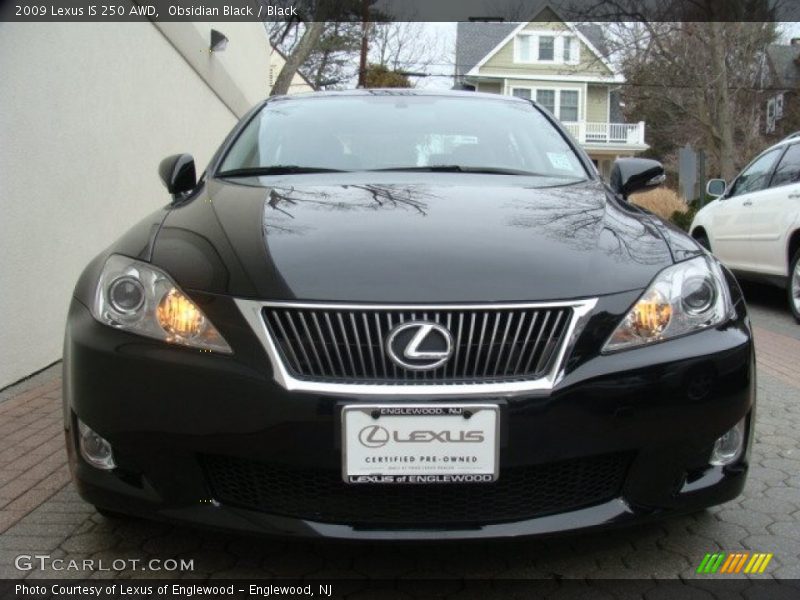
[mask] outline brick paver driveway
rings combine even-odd
[[[499,577],[506,578],[656,578],[691,577],[705,553],[719,550],[773,552],[774,558],[764,577],[800,578],[800,327],[790,318],[780,291],[749,286],[746,290],[756,331],[759,366],[759,403],[752,471],[744,494],[737,500],[707,511],[650,525],[594,534],[530,541],[387,545],[276,541],[221,534],[136,520],[120,521],[105,519],[78,498],[69,481],[62,441],[59,366],[0,393],[0,507],[0,577],[165,577],[165,573],[119,572],[17,571],[13,559],[20,554],[42,554],[65,558],[101,558],[108,563],[118,558],[194,558],[194,572],[179,574],[185,577],[260,577],[273,576],[327,578]]]

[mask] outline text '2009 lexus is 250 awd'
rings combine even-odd
[[[172,201],[137,225],[89,264],[79,279],[69,313],[64,353],[66,430],[72,473],[82,497],[102,511],[187,522],[235,531],[355,539],[422,539],[520,536],[622,524],[719,504],[740,494],[745,481],[755,408],[753,343],[744,301],[733,277],[691,238],[627,201],[628,194],[662,182],[664,169],[651,159],[619,159],[606,185],[584,152],[547,111],[525,99],[474,93],[364,90],[272,98],[256,107],[234,128],[198,181],[190,155],[168,157],[159,169]]]

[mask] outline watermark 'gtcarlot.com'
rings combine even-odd
[[[160,571],[170,572],[181,571],[194,571],[194,559],[159,559],[155,558],[147,560],[132,558],[124,558],[114,559],[110,561],[101,559],[70,559],[54,558],[49,555],[41,554],[21,554],[16,557],[14,563],[16,569],[22,571],[30,571],[35,569],[57,571]]]

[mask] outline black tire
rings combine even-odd
[[[788,287],[788,300],[790,309],[796,320],[800,323],[800,250],[798,250],[790,262]]]
[[[704,248],[710,252],[711,252],[711,246],[708,237],[705,233],[698,233],[693,236],[696,241]]]

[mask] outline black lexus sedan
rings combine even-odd
[[[720,504],[737,496],[745,484],[755,408],[753,340],[742,294],[728,271],[685,234],[628,201],[629,194],[663,182],[663,169],[655,160],[619,159],[606,185],[583,151],[547,111],[527,100],[479,93],[373,90],[272,98],[253,109],[231,132],[198,180],[189,154],[167,157],[159,169],[171,200],[90,262],[77,283],[69,312],[64,349],[64,411],[71,470],[81,495],[105,514],[134,515],[265,534],[356,539],[424,539],[520,536],[623,524]]]

